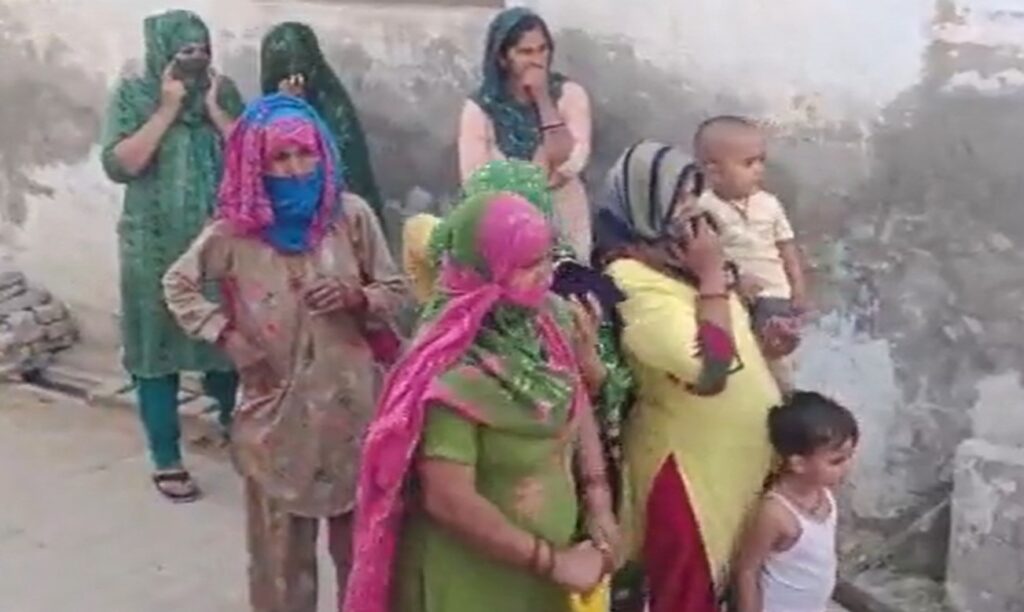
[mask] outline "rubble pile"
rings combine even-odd
[[[51,363],[56,353],[72,346],[77,339],[77,330],[66,307],[55,299],[45,290],[31,285],[22,273],[14,270],[0,268],[0,370],[27,373],[42,369]]]

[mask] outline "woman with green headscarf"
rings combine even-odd
[[[280,92],[304,98],[315,108],[332,132],[342,154],[342,163],[345,168],[346,187],[369,203],[380,218],[383,202],[374,175],[365,136],[354,105],[347,91],[324,57],[315,34],[308,25],[287,21],[272,28],[263,39],[261,49],[261,85],[264,94]]]
[[[461,177],[465,181],[489,161],[509,159],[532,161],[542,167],[554,196],[554,222],[562,238],[579,258],[589,258],[591,246],[590,212],[586,192],[580,176],[589,161],[592,125],[589,99],[583,87],[551,69],[554,43],[548,27],[538,15],[525,8],[514,8],[501,12],[491,24],[487,39],[483,67],[483,82],[466,103],[461,117],[458,146]]]
[[[552,229],[537,208],[516,194],[497,192],[468,197],[447,216],[448,238],[435,293],[435,306],[388,379],[364,443],[356,508],[354,560],[344,607],[345,612],[450,612],[486,610],[493,612],[569,612],[571,592],[590,592],[613,567],[617,540],[606,473],[588,395],[600,387],[603,375],[592,344],[594,319],[550,294]],[[581,508],[590,520],[588,534],[578,543],[577,522]]]
[[[451,224],[430,214],[422,213],[407,218],[403,227],[403,266],[412,286],[417,300],[421,305],[430,303],[436,275],[440,269],[441,259],[451,237]],[[539,210],[548,221],[552,221],[553,211],[552,197],[543,168],[531,162],[514,159],[488,162],[473,173],[462,185],[461,196],[465,199],[490,193],[509,193],[519,195]]]
[[[122,212],[118,226],[121,287],[121,322],[124,366],[134,379],[141,416],[155,467],[154,482],[159,491],[173,501],[193,501],[200,491],[182,465],[177,404],[180,371],[205,371],[204,389],[219,402],[221,424],[227,427],[234,404],[237,380],[228,361],[212,346],[187,339],[164,305],[161,279],[166,270],[191,244],[211,216],[221,172],[221,141],[242,109],[242,100],[234,83],[210,70],[210,35],[203,21],[191,12],[174,10],[147,18],[143,24],[146,47],[144,71],[124,77],[115,89],[108,110],[102,142],[102,164],[109,179],[126,186]]]

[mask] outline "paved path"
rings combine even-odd
[[[26,388],[0,384],[0,612],[246,612],[244,525],[239,481],[224,457],[191,453],[187,461],[207,494],[201,502],[189,505],[171,505],[157,496],[147,478],[148,466],[134,416],[127,410],[97,407]],[[322,582],[327,588],[323,594],[320,611],[329,612],[333,583]]]
[[[149,468],[134,415],[123,409],[98,407],[25,387],[0,385],[0,612],[247,612],[245,578],[244,525],[239,480],[219,450],[193,450],[186,460],[207,494],[201,502],[188,505],[171,505],[157,496],[147,478]],[[323,571],[320,612],[332,612],[333,582]]]

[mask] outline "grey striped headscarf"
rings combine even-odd
[[[608,173],[604,197],[596,213],[594,226],[598,253],[605,253],[617,247],[636,242],[655,242],[668,237],[669,223],[678,204],[680,191],[696,173],[696,190],[700,190],[701,182],[698,167],[690,156],[678,148],[651,141],[644,141],[627,149]]]

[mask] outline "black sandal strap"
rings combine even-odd
[[[192,481],[191,475],[185,469],[180,471],[168,472],[154,473],[152,477],[153,481],[158,484],[166,482],[184,483]]]

